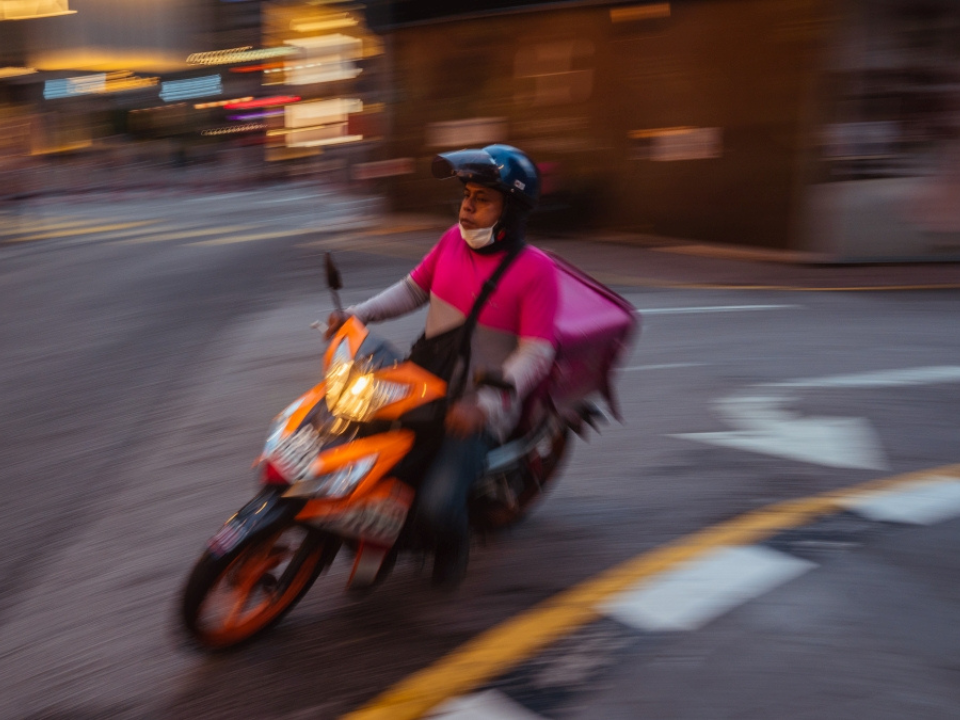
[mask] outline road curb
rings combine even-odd
[[[696,282],[637,276],[611,272],[575,263],[590,276],[603,283],[614,287],[718,291],[816,292],[870,292],[959,290],[960,283],[916,283],[834,286],[827,285],[727,283]],[[422,233],[426,231],[420,226],[407,225],[394,228],[382,226],[343,231],[343,236],[354,242],[348,247],[351,251],[408,259],[419,259],[428,251],[437,238],[432,234],[424,241]],[[584,244],[602,245],[603,243],[586,239],[578,241]]]
[[[960,464],[887,477],[844,489],[774,504],[742,515],[678,539],[622,563],[555,596],[475,637],[431,666],[404,679],[361,708],[342,716],[342,720],[414,720],[443,705],[447,717],[456,717],[458,703],[491,701],[495,681],[580,629],[609,618],[608,608],[613,601],[672,571],[679,570],[709,554],[725,549],[754,547],[782,533],[805,526],[825,517],[869,506],[871,500],[907,490],[918,490],[937,482],[954,484],[960,483]]]
[[[707,282],[680,278],[670,279],[613,272],[570,259],[585,272],[606,285],[635,288],[719,291],[814,292],[846,292],[939,291],[960,289],[960,282],[889,282],[889,277],[896,275],[889,267],[882,270],[886,282],[838,284],[832,285],[816,282],[753,283],[747,282]],[[373,227],[359,228],[350,234],[357,240],[365,244],[350,248],[359,252],[408,258],[420,258],[432,245],[447,226],[433,225],[423,218],[415,217],[402,222],[389,219],[378,221]],[[576,238],[565,238],[562,242],[572,242],[598,248],[614,247],[630,256],[631,264],[646,266],[641,257],[633,257],[632,253],[674,253],[681,264],[684,256],[697,256],[704,259],[756,264],[774,262],[755,254],[748,255],[732,250],[730,255],[714,252],[700,255],[696,252],[679,252],[676,247],[669,248],[617,242],[598,237],[585,236]],[[532,239],[535,245],[546,246],[564,256],[562,248],[550,247],[550,238],[542,236]],[[795,257],[792,262],[784,259],[776,261],[780,265],[796,265],[802,262]],[[756,267],[742,270],[749,276],[763,272]]]

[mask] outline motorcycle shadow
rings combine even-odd
[[[444,656],[472,637],[516,612],[516,586],[505,587],[495,582],[502,554],[512,544],[499,535],[473,547],[470,570],[464,583],[456,590],[439,590],[430,584],[431,560],[402,554],[392,574],[374,591],[361,596],[344,592],[353,559],[343,551],[296,608],[276,627],[261,638],[239,648],[202,657],[183,692],[173,699],[163,717],[171,720],[230,717],[285,718],[334,718],[370,699],[380,691]]]

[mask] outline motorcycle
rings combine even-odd
[[[253,639],[280,621],[299,601],[345,546],[354,554],[346,588],[367,592],[387,578],[401,551],[430,551],[416,530],[416,486],[442,437],[449,384],[403,356],[351,316],[330,340],[323,359],[324,378],[275,417],[257,463],[260,491],[227,521],[207,543],[184,585],[180,607],[182,624],[195,644],[210,651],[228,649]],[[485,473],[474,488],[469,504],[471,527],[478,532],[492,531],[519,522],[548,488],[568,450],[571,430],[583,435],[586,424],[595,427],[602,414],[591,398],[597,394],[605,398],[614,415],[620,417],[611,390],[611,369],[637,335],[640,321],[634,309],[620,296],[554,256],[560,287],[560,309],[556,326],[558,352],[549,378],[525,400],[521,421],[513,435],[488,453]],[[340,275],[328,254],[327,280],[338,309]],[[510,391],[510,384],[490,373],[474,380]]]

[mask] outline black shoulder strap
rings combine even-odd
[[[510,249],[491,275],[484,283],[463,326],[464,332],[461,342],[461,349],[468,347],[480,314],[484,306],[508,268],[524,247],[521,243]]]
[[[508,250],[506,254],[492,274],[484,283],[461,329],[459,355],[464,361],[463,367],[453,386],[455,391],[450,393],[450,397],[457,398],[462,393],[469,368],[471,353],[471,344],[472,336],[480,314],[484,306],[508,268],[524,248],[524,243],[517,243]]]

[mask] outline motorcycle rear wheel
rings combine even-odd
[[[286,521],[283,525],[245,539],[228,554],[218,557],[208,551],[203,554],[194,567],[184,589],[181,608],[182,621],[189,636],[200,647],[210,650],[226,650],[250,641],[275,625],[296,605],[321,573],[332,561],[339,547],[339,541],[332,536]]]
[[[537,499],[541,498],[565,459],[570,433],[569,429],[565,428],[550,439],[550,448],[548,453],[541,458],[541,464],[538,470],[538,476],[535,483],[531,483],[518,498],[521,514],[526,514]]]
[[[475,528],[482,530],[496,530],[505,528],[524,520],[538,500],[542,498],[565,458],[569,439],[569,429],[564,429],[547,440],[550,444],[547,452],[542,453],[537,464],[528,467],[528,471],[524,479],[524,486],[516,498],[516,502],[511,506],[498,502],[488,502],[477,508],[471,518]]]

